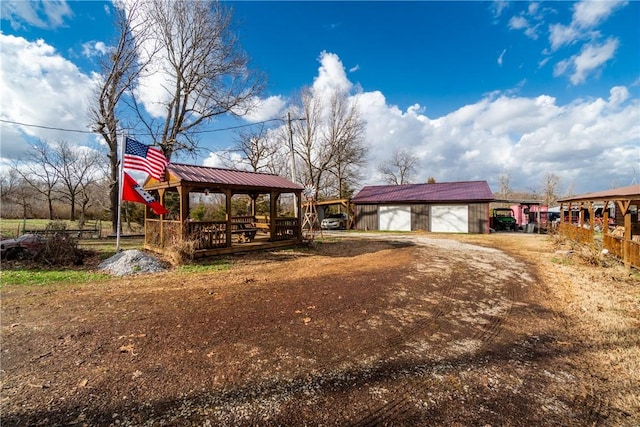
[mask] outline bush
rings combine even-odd
[[[174,242],[170,256],[172,264],[177,265],[188,263],[194,260],[196,251],[197,242],[194,240],[182,240]]]

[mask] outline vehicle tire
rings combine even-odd
[[[19,247],[14,247],[16,248],[11,248],[6,251],[6,253],[5,258],[8,260],[17,259],[17,260],[25,258],[24,257],[24,251],[23,249]]]

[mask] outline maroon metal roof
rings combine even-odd
[[[604,200],[627,199],[640,199],[640,184],[636,184],[634,185],[611,189],[598,192],[588,193],[576,196],[569,197],[558,200],[559,202],[580,201],[587,201],[591,200],[596,201]]]
[[[302,190],[302,186],[292,182],[287,179],[274,174],[262,173],[228,169],[173,163],[169,163],[166,168],[167,172],[174,177],[183,182],[206,184],[217,184],[229,186],[248,187],[270,188],[292,190]]]
[[[465,182],[448,182],[425,184],[390,185],[372,186],[365,186],[351,201],[356,204],[379,203],[427,202],[486,202],[493,201],[494,197],[487,182],[485,181],[467,181]]]

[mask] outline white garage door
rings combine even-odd
[[[379,220],[379,230],[384,231],[411,231],[411,206],[387,206],[381,205],[378,210]]]
[[[468,224],[468,206],[464,205],[458,205],[454,206],[431,206],[431,232],[444,232],[465,233],[469,233]]]

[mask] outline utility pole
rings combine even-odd
[[[293,140],[293,134],[291,122],[290,112],[288,112],[287,115],[289,131],[290,152],[291,158],[290,156],[291,179],[292,182],[296,183],[296,177],[295,158]]]
[[[291,122],[290,112],[288,112],[287,115],[289,131],[290,154],[291,180],[294,183],[296,183],[296,178],[295,157],[293,141],[293,134]],[[298,219],[299,215],[297,207],[298,205],[295,195],[294,197],[294,216]]]

